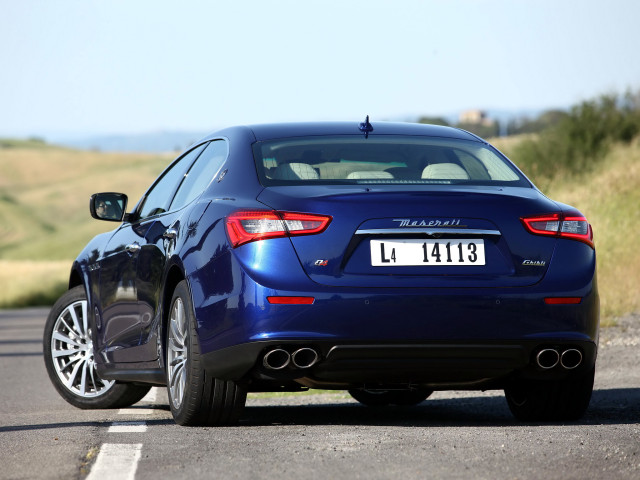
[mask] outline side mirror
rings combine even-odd
[[[103,193],[97,193],[92,195],[90,201],[90,211],[93,218],[100,220],[122,222],[125,217],[128,198],[125,194],[112,192],[107,192]]]

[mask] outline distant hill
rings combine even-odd
[[[74,138],[54,137],[48,138],[52,143],[83,150],[107,152],[141,152],[158,153],[182,151],[187,147],[210,133],[206,131],[161,131],[141,134],[101,135]]]

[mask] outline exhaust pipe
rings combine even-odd
[[[297,350],[293,353],[291,357],[293,365],[300,369],[309,368],[318,362],[319,356],[317,352],[311,348],[305,347]]]
[[[555,367],[559,363],[560,359],[560,355],[558,351],[554,349],[542,349],[536,356],[536,362],[539,367],[543,369],[550,369]]]
[[[263,360],[263,364],[267,369],[276,370],[280,370],[288,366],[291,360],[290,354],[285,350],[280,348],[276,348],[267,352],[264,356]]]
[[[566,369],[573,369],[577,367],[581,364],[583,357],[581,352],[577,349],[567,349],[562,353],[560,362],[562,366]]]

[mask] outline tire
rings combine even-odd
[[[45,325],[43,343],[44,360],[48,375],[59,394],[69,403],[81,409],[99,409],[120,408],[132,405],[144,397],[151,387],[118,383],[114,381],[101,379],[97,372],[95,363],[87,298],[83,286],[78,286],[71,289],[61,296],[50,312]]]
[[[587,410],[593,389],[595,366],[588,373],[580,377],[556,381],[518,381],[505,389],[505,396],[510,410],[518,420],[527,422],[536,421],[575,421],[580,419]]]
[[[379,406],[395,405],[402,406],[411,406],[416,405],[424,401],[431,395],[432,391],[425,389],[403,390],[376,390],[355,389],[349,390],[349,394],[357,401],[365,405],[374,407]]]
[[[178,424],[188,426],[228,425],[237,423],[244,409],[246,401],[246,391],[233,381],[225,381],[211,377],[204,369],[196,326],[194,311],[186,282],[182,281],[176,287],[171,302],[167,324],[166,360],[167,386],[170,406],[174,419]]]

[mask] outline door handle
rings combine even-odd
[[[163,237],[171,240],[176,238],[178,234],[177,230],[173,228],[169,228],[164,232]]]
[[[134,254],[140,251],[141,247],[138,243],[134,243],[127,245],[125,248],[126,251],[131,254]]]

